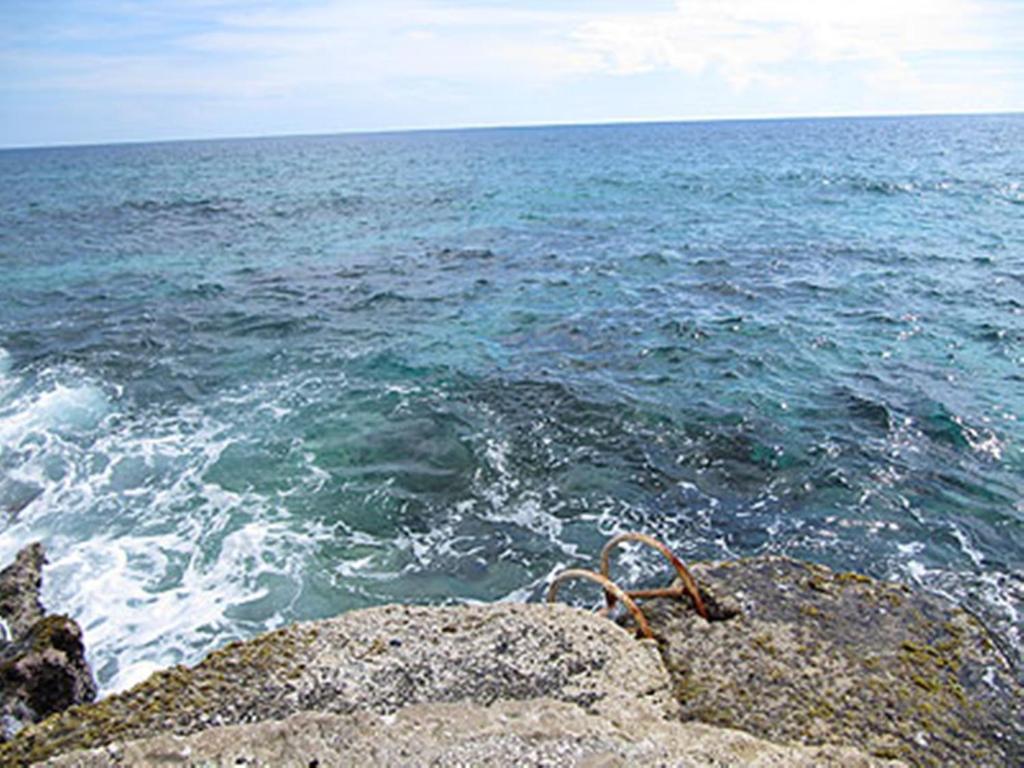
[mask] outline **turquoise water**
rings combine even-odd
[[[1024,116],[581,127],[319,137],[3,151],[0,162],[0,557],[39,537],[50,549],[45,599],[80,620],[104,689],[122,688],[156,666],[193,661],[212,648],[276,625],[390,601],[434,602],[539,598],[552,572],[569,565],[591,566],[606,535],[635,528],[661,536],[688,560],[780,552],[916,584],[959,598],[994,627],[1008,649],[1019,647],[1024,583]],[[650,580],[662,565],[640,554],[626,557],[624,581]]]

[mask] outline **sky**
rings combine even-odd
[[[220,0],[0,0],[0,146],[13,146],[472,126],[758,117],[1024,111],[1024,0],[561,0],[294,0],[287,2]]]

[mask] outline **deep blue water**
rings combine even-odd
[[[155,665],[193,661],[217,645],[282,623],[390,601],[537,599],[552,572],[570,564],[593,566],[604,537],[626,528],[654,532],[690,560],[778,552],[925,586],[961,599],[993,626],[1008,648],[1020,647],[1024,582],[1024,116],[995,116],[610,126],[291,138],[3,151],[0,162],[0,559],[37,537],[50,548],[45,599],[81,621],[99,677],[108,691],[130,683]],[[627,561],[629,580],[650,580],[662,564],[639,555]]]

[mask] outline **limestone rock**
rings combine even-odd
[[[386,606],[353,612],[326,621],[296,625],[217,651],[192,670],[180,667],[155,674],[143,684],[90,706],[76,707],[22,732],[14,741],[0,747],[0,764],[22,764],[71,750],[164,733],[186,735],[215,726],[283,719],[298,712],[391,714],[410,704],[456,702],[487,704],[500,700],[558,699],[616,719],[660,719],[675,710],[669,680],[653,641],[636,641],[630,633],[599,617],[565,606],[499,604],[487,606],[441,607]]]
[[[378,766],[636,766],[792,768],[864,768],[894,764],[871,758],[851,748],[782,746],[730,729],[652,719],[619,719],[587,712],[577,705],[545,698],[529,701],[501,701],[489,706],[470,703],[421,704],[407,707],[390,716],[365,712],[342,715],[303,712],[281,721],[211,729],[189,737],[162,736],[66,755],[46,763],[53,768],[80,768],[222,766],[320,768]]]

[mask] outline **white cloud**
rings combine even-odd
[[[821,67],[856,65],[862,72],[862,83],[901,83],[908,88],[920,85],[914,57],[990,50],[994,44],[982,32],[983,3],[971,0],[680,0],[668,9],[627,12],[594,11],[553,3],[545,8],[516,8],[403,0],[396,2],[329,2],[313,6],[243,14],[232,10],[220,16],[218,30],[186,38],[183,45],[209,53],[249,57],[261,81],[278,89],[332,83],[384,81],[396,78],[447,79],[454,82],[540,84],[587,75],[607,76],[665,72],[719,78],[737,89],[758,86],[798,88],[802,82],[819,79]]]
[[[607,73],[632,74],[668,69],[695,75],[714,69],[738,88],[756,82],[775,82],[784,66],[820,66],[850,61],[895,72],[906,69],[908,57],[923,54],[984,50],[991,44],[974,30],[981,8],[969,0],[740,0],[678,0],[674,11],[657,14],[629,14],[603,17],[583,23],[574,36],[580,47],[599,56]]]
[[[680,0],[666,9],[624,13],[582,9],[566,4],[513,8],[421,0],[325,2],[242,12],[236,2],[195,1],[177,6],[138,7],[134,23],[150,30],[158,19],[193,22],[170,34],[153,52],[111,53],[74,57],[73,74],[51,52],[50,85],[89,88],[106,86],[122,92],[143,87],[182,92],[280,92],[294,89],[432,79],[494,87],[551,83],[579,77],[671,72],[722,79],[739,90],[752,85],[798,87],[802,79],[817,79],[821,67],[854,63],[863,69],[863,82],[916,83],[913,57],[927,54],[985,50],[993,45],[977,31],[982,8],[976,0]]]

